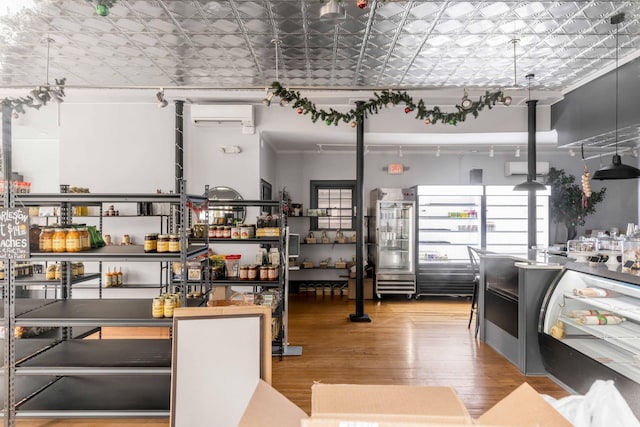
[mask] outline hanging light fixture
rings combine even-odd
[[[537,191],[546,190],[546,186],[543,184],[536,181],[536,127],[536,107],[537,101],[531,99],[531,81],[534,77],[534,73],[530,73],[525,76],[528,80],[528,144],[527,149],[528,153],[527,164],[528,168],[527,179],[526,181],[515,186],[513,190],[516,191]]]
[[[520,148],[518,145],[516,148],[515,157],[518,158],[519,158],[521,154]]]
[[[621,157],[618,153],[618,70],[619,24],[624,22],[625,16],[623,12],[610,17],[610,23],[616,26],[615,42],[616,46],[615,53],[615,153],[612,159],[612,163],[597,170],[591,179],[602,180],[627,179],[640,177],[640,170],[632,166],[626,165],[621,162]]]

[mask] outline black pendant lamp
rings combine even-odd
[[[618,153],[618,72],[618,39],[619,33],[618,28],[620,23],[624,22],[625,14],[621,13],[610,17],[610,23],[616,25],[616,40],[615,59],[616,63],[615,76],[615,153],[612,159],[612,164],[602,167],[594,173],[592,179],[599,180],[631,179],[640,177],[640,170],[632,166],[622,164],[621,157]]]
[[[515,191],[539,191],[546,190],[546,186],[543,184],[536,181],[536,164],[537,160],[536,149],[536,112],[537,100],[531,100],[530,90],[531,82],[535,75],[531,73],[526,76],[528,80],[529,94],[527,103],[528,109],[528,144],[527,148],[528,158],[527,162],[528,166],[528,172],[526,181],[517,185],[512,189]]]

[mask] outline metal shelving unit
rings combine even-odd
[[[18,357],[9,360],[5,384],[11,392],[5,395],[4,425],[13,425],[16,418],[41,417],[169,417],[170,394],[171,339],[70,339],[70,328],[133,327],[172,327],[172,318],[152,318],[152,301],[148,299],[103,299],[71,299],[74,286],[100,277],[100,273],[90,273],[78,278],[71,278],[67,268],[63,268],[61,281],[47,281],[42,274],[22,279],[14,279],[12,270],[7,273],[4,289],[40,284],[60,287],[62,291],[58,299],[38,299],[16,298],[5,299],[2,312],[6,325],[28,328],[33,327],[60,327],[60,335],[51,339],[26,338],[17,341],[11,333],[6,334],[5,347],[13,350]],[[179,205],[180,224],[188,223],[187,203],[206,203],[203,196],[191,196],[182,194],[23,194],[18,197],[22,206],[55,205],[59,203],[61,223],[68,223],[70,207],[93,204],[153,202]],[[182,227],[181,240],[183,250],[178,253],[146,253],[140,245],[108,246],[79,253],[32,253],[30,261],[59,262],[92,261],[151,262],[166,263],[181,262],[186,269],[186,260],[207,253],[208,245],[187,244],[186,233]],[[177,288],[184,289],[186,282],[185,278],[172,284]],[[193,305],[198,302],[184,299],[183,304]],[[136,287],[161,286],[148,284]]]
[[[281,217],[279,236],[259,237],[245,239],[211,238],[205,241],[212,245],[225,244],[267,244],[278,248],[280,257],[278,280],[274,281],[224,280],[209,280],[207,286],[244,286],[251,287],[255,290],[277,288],[280,292],[280,300],[278,306],[272,314],[273,321],[280,321],[277,334],[273,333],[273,345],[276,350],[274,354],[282,358],[286,351],[288,300],[288,291],[285,278],[285,269],[287,265],[286,252],[286,233],[284,211],[284,201],[264,200],[218,200],[210,199],[209,204],[209,209],[216,209],[222,207],[230,208],[263,207],[276,208]]]

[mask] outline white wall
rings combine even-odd
[[[34,191],[57,191],[60,183],[91,188],[92,192],[101,193],[170,191],[174,189],[175,120],[173,104],[160,110],[153,101],[136,103],[126,100],[115,102],[77,102],[71,97],[59,106],[49,106],[38,111],[32,110],[15,122],[13,169],[23,173],[33,184]],[[184,118],[185,174],[188,192],[202,194],[205,184],[230,186],[240,192],[245,199],[259,199],[260,177],[272,183],[274,196],[285,186],[295,200],[309,207],[309,179],[355,179],[355,154],[276,154],[266,141],[261,141],[262,132],[296,132],[308,138],[323,134],[355,142],[355,130],[346,123],[336,127],[312,122],[308,116],[299,115],[290,108],[256,106],[256,134],[244,136],[238,128],[196,127],[189,121],[189,105],[185,104]],[[405,154],[402,159],[395,153],[383,155],[371,153],[365,157],[365,195],[374,187],[403,187],[421,184],[465,184],[469,182],[469,169],[484,169],[484,184],[513,184],[523,181],[524,177],[504,177],[504,162],[516,158],[497,155],[493,159],[484,154],[471,153],[460,156]],[[514,106],[484,111],[478,119],[472,119],[457,126],[428,125],[405,115],[399,107],[368,117],[366,128],[367,134],[411,132],[420,133],[503,131],[526,132],[526,106]],[[614,225],[624,229],[627,222],[638,222],[638,192],[636,180],[592,182],[594,190],[607,186],[607,198],[587,220],[586,228],[604,229]],[[582,172],[583,162],[564,153],[558,154],[539,153],[538,157],[579,177]],[[155,224],[128,222],[124,221],[113,228],[116,236],[126,231],[140,239],[145,232],[157,228]],[[401,162],[411,168],[403,176],[391,176],[381,170],[390,162]],[[539,107],[537,130],[547,130],[549,126],[548,107]],[[240,145],[241,155],[223,155],[219,145]],[[587,162],[593,173],[599,166],[598,159]],[[258,214],[256,210],[248,213],[248,223]],[[237,252],[235,248],[225,246],[224,251]],[[520,161],[527,161],[524,148]],[[626,156],[624,163],[632,163]],[[253,257],[252,252],[242,256]],[[154,270],[151,280],[157,278]]]
[[[527,180],[525,176],[504,176],[504,162],[509,161],[526,161],[526,153],[523,149],[521,158],[497,155],[491,159],[487,154],[445,155],[438,157],[431,155],[404,155],[401,159],[396,153],[383,155],[370,153],[365,156],[365,204],[369,203],[369,190],[379,187],[409,187],[415,185],[440,185],[469,184],[469,170],[474,169],[483,169],[483,183],[487,185],[514,185]],[[313,153],[315,154],[281,154],[277,155],[278,169],[277,186],[286,186],[294,202],[303,203],[305,209],[309,207],[309,181],[325,179],[356,179],[355,154]],[[579,234],[587,229],[595,229],[606,230],[615,225],[624,231],[628,222],[638,223],[636,180],[621,180],[619,181],[592,181],[592,190],[597,191],[603,187],[608,188],[605,201],[597,205],[596,213],[587,217],[585,227],[579,227]],[[538,154],[538,161],[548,161],[552,167],[564,169],[567,173],[575,176],[579,185],[584,164],[579,157],[570,157],[565,151],[555,154]],[[411,168],[402,175],[389,175],[381,169],[390,163],[403,163]],[[552,241],[563,240],[565,231],[560,229],[556,238],[556,227],[552,224],[550,236]],[[592,173],[600,166],[596,159],[588,162],[588,166]]]

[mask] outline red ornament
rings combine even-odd
[[[409,107],[405,107],[404,111],[405,113],[409,113],[411,110],[411,108]]]
[[[303,114],[303,110],[301,107],[297,109],[297,113],[299,114]]]
[[[363,9],[367,7],[368,5],[368,0],[357,0],[356,3],[358,8]]]

